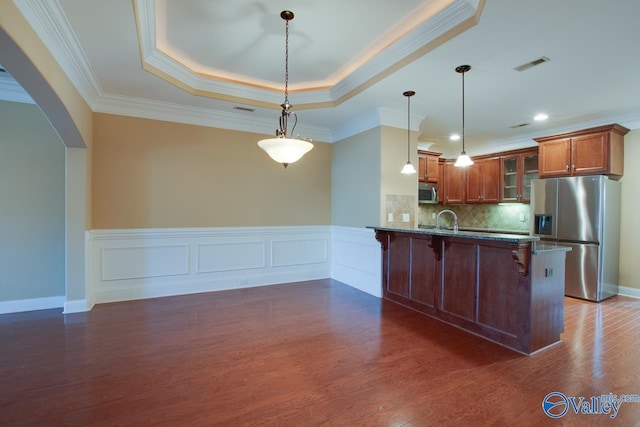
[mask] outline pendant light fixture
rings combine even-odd
[[[408,175],[417,173],[414,167],[410,161],[410,104],[410,100],[411,96],[415,95],[415,91],[406,91],[402,94],[407,98],[408,106],[408,110],[407,119],[408,123],[407,128],[407,161],[400,173]]]
[[[460,155],[454,164],[454,166],[459,167],[466,167],[474,164],[470,157],[466,154],[465,149],[465,109],[464,78],[464,74],[470,70],[472,66],[466,65],[462,65],[455,68],[455,72],[462,74],[462,151]]]
[[[286,21],[285,32],[285,80],[284,103],[281,104],[282,110],[279,122],[279,129],[275,131],[276,138],[265,139],[258,142],[259,147],[263,150],[275,161],[282,164],[286,168],[290,163],[294,163],[313,148],[313,144],[307,140],[287,136],[289,117],[293,118],[292,134],[297,123],[297,117],[295,113],[291,111],[292,106],[289,102],[288,97],[288,67],[289,23],[294,17],[294,13],[285,9],[280,15],[282,19]]]

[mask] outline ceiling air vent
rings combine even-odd
[[[523,124],[519,124],[511,126],[509,127],[513,129],[524,127],[529,125],[529,123],[521,123]]]
[[[238,106],[234,106],[234,110],[238,110],[248,112],[254,112],[255,110],[251,108]]]
[[[544,56],[529,62],[513,68],[517,71],[521,72],[528,69],[539,65],[546,62],[550,61],[550,59]]]

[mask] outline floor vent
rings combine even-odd
[[[546,62],[550,61],[550,59],[544,56],[529,62],[513,68],[517,71],[521,72],[530,68],[537,66]]]

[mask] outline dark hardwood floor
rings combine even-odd
[[[380,300],[335,281],[325,280],[248,289],[100,305],[87,314],[61,315],[58,309],[0,316],[0,426],[34,426],[149,425],[184,426],[237,425],[437,426],[640,425],[640,403],[623,403],[615,420],[606,415],[575,414],[571,411],[556,421],[543,414],[542,399],[553,390],[569,396],[588,398],[605,394],[640,394],[640,300],[617,297],[598,304],[566,298],[563,342],[529,358],[388,301]]]

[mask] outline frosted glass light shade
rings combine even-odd
[[[401,171],[402,174],[406,174],[407,175],[416,173],[416,171],[413,165],[412,165],[409,160],[405,165]]]
[[[304,140],[292,138],[271,138],[258,141],[259,147],[263,150],[274,160],[285,165],[296,162],[298,160],[313,148],[313,144]]]
[[[459,156],[454,164],[455,167],[466,167],[474,164],[474,163],[471,159],[466,153],[462,152],[463,153]]]

